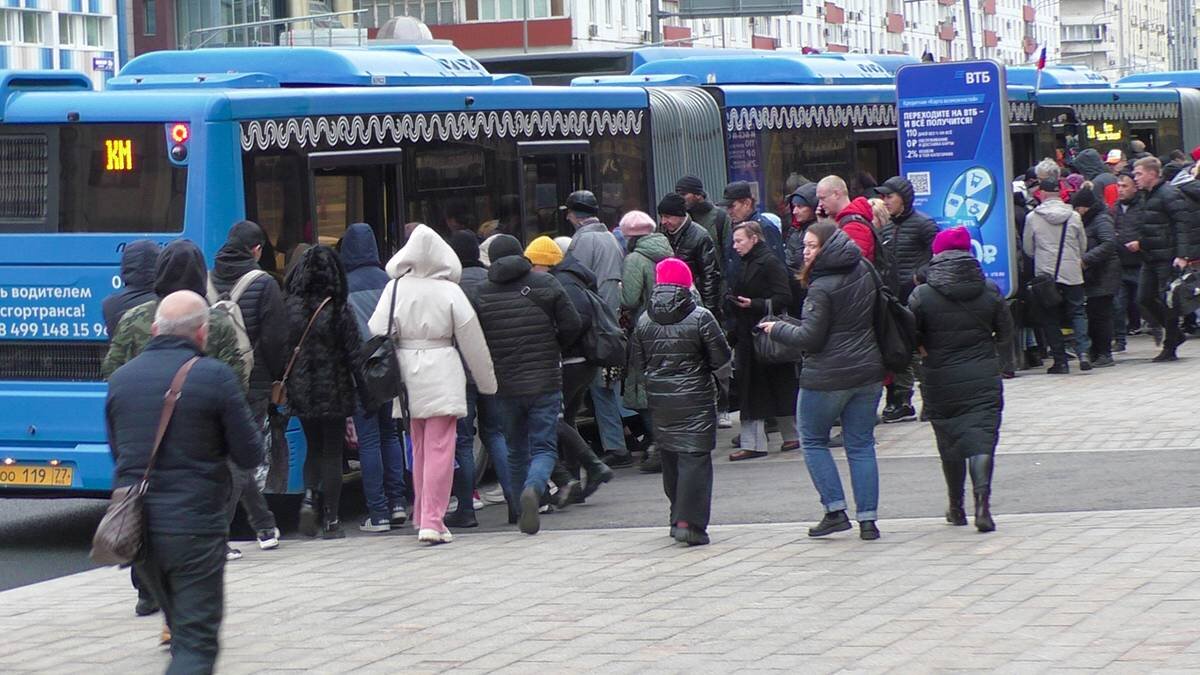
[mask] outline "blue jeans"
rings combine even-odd
[[[362,471],[362,483],[369,516],[375,519],[390,519],[392,509],[403,505],[405,501],[404,477],[405,465],[404,451],[398,436],[396,422],[392,416],[392,406],[390,402],[368,416],[360,408],[353,417],[359,444],[359,455]]]
[[[474,383],[468,383],[466,393],[467,415],[457,420],[457,433],[455,453],[458,469],[455,473],[453,492],[458,501],[458,511],[463,512],[473,512],[473,494],[477,478],[474,460],[474,440],[476,433],[476,420],[478,419],[479,434],[484,447],[488,453],[507,502],[515,504],[509,483],[510,471],[508,457],[508,446],[505,439],[500,411],[495,397],[490,395],[480,395]]]
[[[1122,345],[1126,344],[1131,317],[1138,322],[1132,328],[1140,328],[1140,316],[1136,304],[1138,281],[1140,273],[1140,268],[1123,267],[1120,286],[1114,300],[1114,336],[1117,343]]]
[[[830,431],[835,420],[840,416],[844,442],[856,507],[856,521],[873,521],[877,519],[878,491],[878,469],[876,461],[874,429],[876,422],[876,412],[882,389],[881,384],[873,383],[855,389],[822,391],[801,388],[798,395],[797,410],[805,459],[808,471],[827,513],[846,509],[847,505],[839,473],[829,448]]]
[[[1091,345],[1088,329],[1088,323],[1085,305],[1086,297],[1084,285],[1066,286],[1063,294],[1066,314],[1069,324],[1074,335],[1075,354],[1081,358],[1086,358],[1090,351]]]
[[[593,402],[596,424],[604,451],[613,451],[619,454],[627,453],[621,411],[620,398],[615,389],[617,382],[605,386],[603,371],[597,374],[595,382],[588,388]]]
[[[557,423],[562,404],[561,389],[546,393],[526,396],[495,396],[498,407],[504,421],[511,478],[510,489],[513,495],[519,494],[527,487],[533,487],[540,496],[545,493],[548,481],[557,459]]]

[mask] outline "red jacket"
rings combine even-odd
[[[875,262],[875,239],[871,224],[875,215],[869,202],[864,198],[860,196],[851,201],[847,207],[837,214],[836,219],[839,226],[858,246],[867,260],[873,263]]]

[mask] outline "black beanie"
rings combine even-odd
[[[658,204],[657,211],[660,215],[666,215],[683,217],[687,215],[686,202],[682,196],[676,193],[667,193]]]
[[[474,232],[466,230],[460,230],[453,233],[450,238],[450,244],[462,265],[466,266],[474,264],[476,267],[480,262],[480,249],[478,239]]]
[[[677,193],[682,193],[701,195],[705,194],[702,182],[699,178],[691,175],[687,175],[679,179],[676,184],[675,189]]]
[[[1096,205],[1096,197],[1093,189],[1083,188],[1075,192],[1070,201],[1071,207],[1081,207],[1089,209]]]
[[[506,257],[523,255],[523,249],[519,241],[515,237],[505,234],[501,234],[496,236],[488,248],[488,256],[490,261],[494,264],[502,258]]]

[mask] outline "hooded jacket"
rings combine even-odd
[[[190,240],[175,240],[163,249],[156,259],[154,278],[155,298],[127,311],[117,323],[116,331],[111,335],[109,348],[101,364],[101,373],[106,379],[120,367],[140,354],[152,338],[152,326],[159,301],[171,293],[181,290],[189,290],[205,298],[207,287],[207,272],[203,256],[198,247]],[[248,386],[249,377],[233,324],[228,314],[219,311],[210,313],[209,332],[205,353],[227,364],[233,371],[244,388]]]
[[[812,274],[799,323],[778,322],[771,333],[771,338],[803,349],[806,355],[798,383],[802,388],[814,390],[847,390],[883,381],[884,369],[874,329],[876,298],[878,293],[874,276],[864,261],[861,251],[843,230],[834,233],[820,250],[813,262]]]
[[[730,238],[732,226],[728,213],[723,209],[717,207],[711,202],[706,199],[695,204],[688,212],[694,222],[704,228],[719,253],[722,249],[725,241]],[[723,256],[718,254],[717,261],[723,276],[725,273]]]
[[[835,217],[838,225],[858,246],[864,258],[873,264],[875,260],[875,235],[872,225],[874,214],[869,202],[864,197],[856,197]]]
[[[624,252],[617,240],[604,224],[597,219],[592,219],[579,226],[566,253],[572,255],[595,275],[600,296],[614,313],[619,311],[621,294],[620,290]]]
[[[280,378],[286,365],[285,344],[287,340],[287,330],[282,292],[274,277],[263,273],[249,285],[239,298],[238,302],[247,335],[254,351],[254,363],[249,378],[249,396],[256,413],[261,413],[269,399],[271,384]],[[253,247],[263,241],[260,226],[248,221],[241,221],[231,229],[226,242],[218,251],[210,278],[214,289],[220,296],[230,292],[243,275],[261,269],[252,252]]]
[[[647,307],[655,284],[655,271],[657,263],[673,255],[669,239],[658,232],[636,238],[630,253],[625,258],[623,264],[623,280],[621,288],[621,309],[631,314],[636,326],[636,320]]]
[[[667,238],[675,256],[685,262],[691,270],[695,285],[706,308],[715,313],[719,313],[721,301],[721,275],[716,246],[704,228],[696,224],[688,216],[676,232],[672,233],[665,226],[659,229]]]
[[[582,336],[591,329],[594,318],[594,314],[591,302],[587,296],[587,290],[598,294],[595,276],[581,263],[569,254],[549,272],[561,284],[572,304],[580,316],[579,340],[562,350],[564,361],[581,362],[584,358],[582,347]]]
[[[1118,255],[1122,268],[1133,269],[1140,268],[1142,261],[1140,252],[1129,251],[1124,244],[1139,240],[1142,211],[1142,200],[1140,194],[1136,194],[1130,201],[1119,201],[1112,207],[1111,212],[1113,216],[1118,246]]]
[[[319,245],[307,250],[286,280],[288,296],[285,302],[289,337],[286,350],[289,355],[299,346],[299,351],[287,381],[288,403],[291,413],[301,418],[318,419],[343,418],[352,415],[356,409],[357,392],[353,365],[362,342],[354,315],[347,303],[348,294],[345,273],[337,253],[329,246]],[[308,336],[300,343],[310,320],[314,320]],[[326,297],[331,299],[320,312],[315,312]]]
[[[1101,202],[1108,206],[1113,205],[1117,199],[1116,187],[1118,179],[1101,157],[1098,151],[1090,147],[1082,151],[1075,157],[1074,166],[1085,179],[1092,182],[1092,188],[1097,201]]]
[[[159,244],[149,240],[140,240],[127,244],[123,250],[120,271],[122,286],[120,290],[104,299],[102,306],[102,311],[107,333],[110,338],[116,333],[117,324],[126,311],[144,303],[156,299],[153,289],[156,261],[159,254]]]
[[[1084,281],[1081,263],[1083,253],[1087,247],[1086,236],[1081,219],[1071,206],[1052,197],[1046,199],[1027,215],[1022,244],[1023,252],[1033,259],[1035,275],[1054,275],[1061,239],[1062,243],[1062,258],[1056,281],[1067,286],[1082,285]],[[1067,228],[1065,240],[1063,236],[1063,227]]]
[[[1180,174],[1187,177],[1177,183],[1176,187],[1187,203],[1187,208],[1189,217],[1178,226],[1176,233],[1176,251],[1175,256],[1192,261],[1200,260],[1200,182],[1189,174]]]
[[[529,260],[520,255],[507,255],[491,262],[487,280],[480,284],[469,297],[478,315],[491,355],[500,397],[533,396],[562,390],[561,350],[575,344],[581,334],[581,319],[560,283],[549,274],[533,271]]]
[[[889,179],[889,185],[895,185],[904,205],[904,210],[884,227],[880,235],[881,242],[891,253],[890,258],[893,266],[892,275],[898,283],[899,299],[905,303],[915,286],[913,279],[916,272],[929,263],[932,256],[931,245],[939,230],[935,222],[927,215],[913,209],[915,195],[911,184],[907,179]]]
[[[465,417],[467,413],[465,363],[481,395],[495,394],[497,387],[490,354],[476,313],[460,286],[461,264],[453,250],[429,226],[416,227],[405,246],[387,263],[386,272],[393,280],[385,289],[379,304],[369,321],[369,329],[373,335],[387,335],[389,317],[393,319],[398,358],[408,394],[410,416],[416,420],[443,416]],[[397,298],[395,312],[391,317],[390,297],[394,288]],[[399,404],[392,407],[398,417],[402,414]]]
[[[347,229],[341,240],[339,256],[346,272],[347,290],[347,302],[353,311],[361,337],[365,340],[371,335],[367,322],[379,304],[383,289],[390,280],[387,272],[383,269],[374,232],[370,226],[364,223],[354,223]],[[392,296],[387,295],[389,303]]]
[[[1087,239],[1087,248],[1082,259],[1084,269],[1085,291],[1086,297],[1102,297],[1115,295],[1120,287],[1121,279],[1121,265],[1117,250],[1118,246],[1112,214],[1101,203],[1097,203],[1094,207],[1088,210],[1082,218]]]
[[[655,444],[660,451],[704,453],[715,450],[717,415],[717,374],[729,363],[731,352],[718,323],[709,311],[696,305],[689,289],[664,283],[654,289],[648,311],[639,319],[631,343],[630,368],[644,372],[647,402],[652,415]]]
[[[921,369],[921,389],[926,411],[934,428],[940,454],[945,460],[960,460],[968,456],[993,453],[998,437],[1003,401],[997,345],[1006,345],[1012,340],[1013,324],[1006,303],[995,286],[985,281],[978,262],[970,252],[951,250],[934,256],[928,268],[925,282],[914,290],[909,303],[915,317],[919,345],[926,350]]]

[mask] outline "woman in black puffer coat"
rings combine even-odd
[[[928,268],[925,282],[915,289],[908,304],[916,319],[919,347],[922,351],[921,388],[925,409],[934,430],[949,495],[948,522],[955,525],[967,525],[962,497],[968,464],[974,488],[976,528],[982,532],[995,530],[989,503],[994,451],[998,440],[1003,405],[1002,384],[997,348],[1011,340],[1013,327],[1006,303],[996,287],[985,281],[979,262],[972,256],[970,235],[962,227],[940,232],[933,245],[934,256]]]
[[[1095,368],[1115,366],[1112,356],[1114,298],[1121,284],[1121,265],[1117,250],[1118,245],[1115,230],[1115,224],[1112,214],[1096,196],[1093,190],[1081,190],[1072,197],[1071,204],[1081,216],[1087,238],[1087,247],[1081,259],[1084,275],[1088,331],[1091,344],[1089,358]]]
[[[294,354],[290,372],[286,376],[290,412],[301,420],[307,444],[304,472],[306,490],[300,513],[300,530],[309,536],[315,536],[317,529],[318,485],[322,504],[322,530],[324,538],[339,538],[344,536],[338,515],[341,488],[346,418],[355,412],[357,398],[352,363],[361,341],[355,318],[347,302],[348,293],[346,276],[338,254],[329,246],[316,246],[306,251],[286,279],[287,299],[285,303],[289,329],[288,352]],[[312,325],[307,337],[303,337],[311,319]]]
[[[820,221],[809,227],[805,235],[804,266],[800,279],[808,290],[799,324],[779,322],[761,323],[761,328],[775,340],[804,349],[806,355],[800,375],[797,407],[806,465],[826,512],[821,522],[809,530],[809,536],[817,537],[851,529],[842,482],[828,446],[833,423],[840,417],[861,536],[865,540],[877,540],[878,470],[876,461],[874,431],[877,407],[881,396],[884,369],[874,329],[875,310],[881,281],[856,244],[831,221]]]
[[[691,545],[707,544],[709,540],[706,530],[710,519],[713,468],[711,454],[715,448],[717,423],[717,373],[726,367],[732,355],[718,323],[708,310],[697,305],[691,292],[692,274],[687,264],[676,258],[667,258],[656,265],[656,285],[647,311],[639,319],[631,341],[630,367],[645,373],[647,401],[651,412],[654,437],[661,457],[664,490],[671,504],[671,534],[677,541]]]

